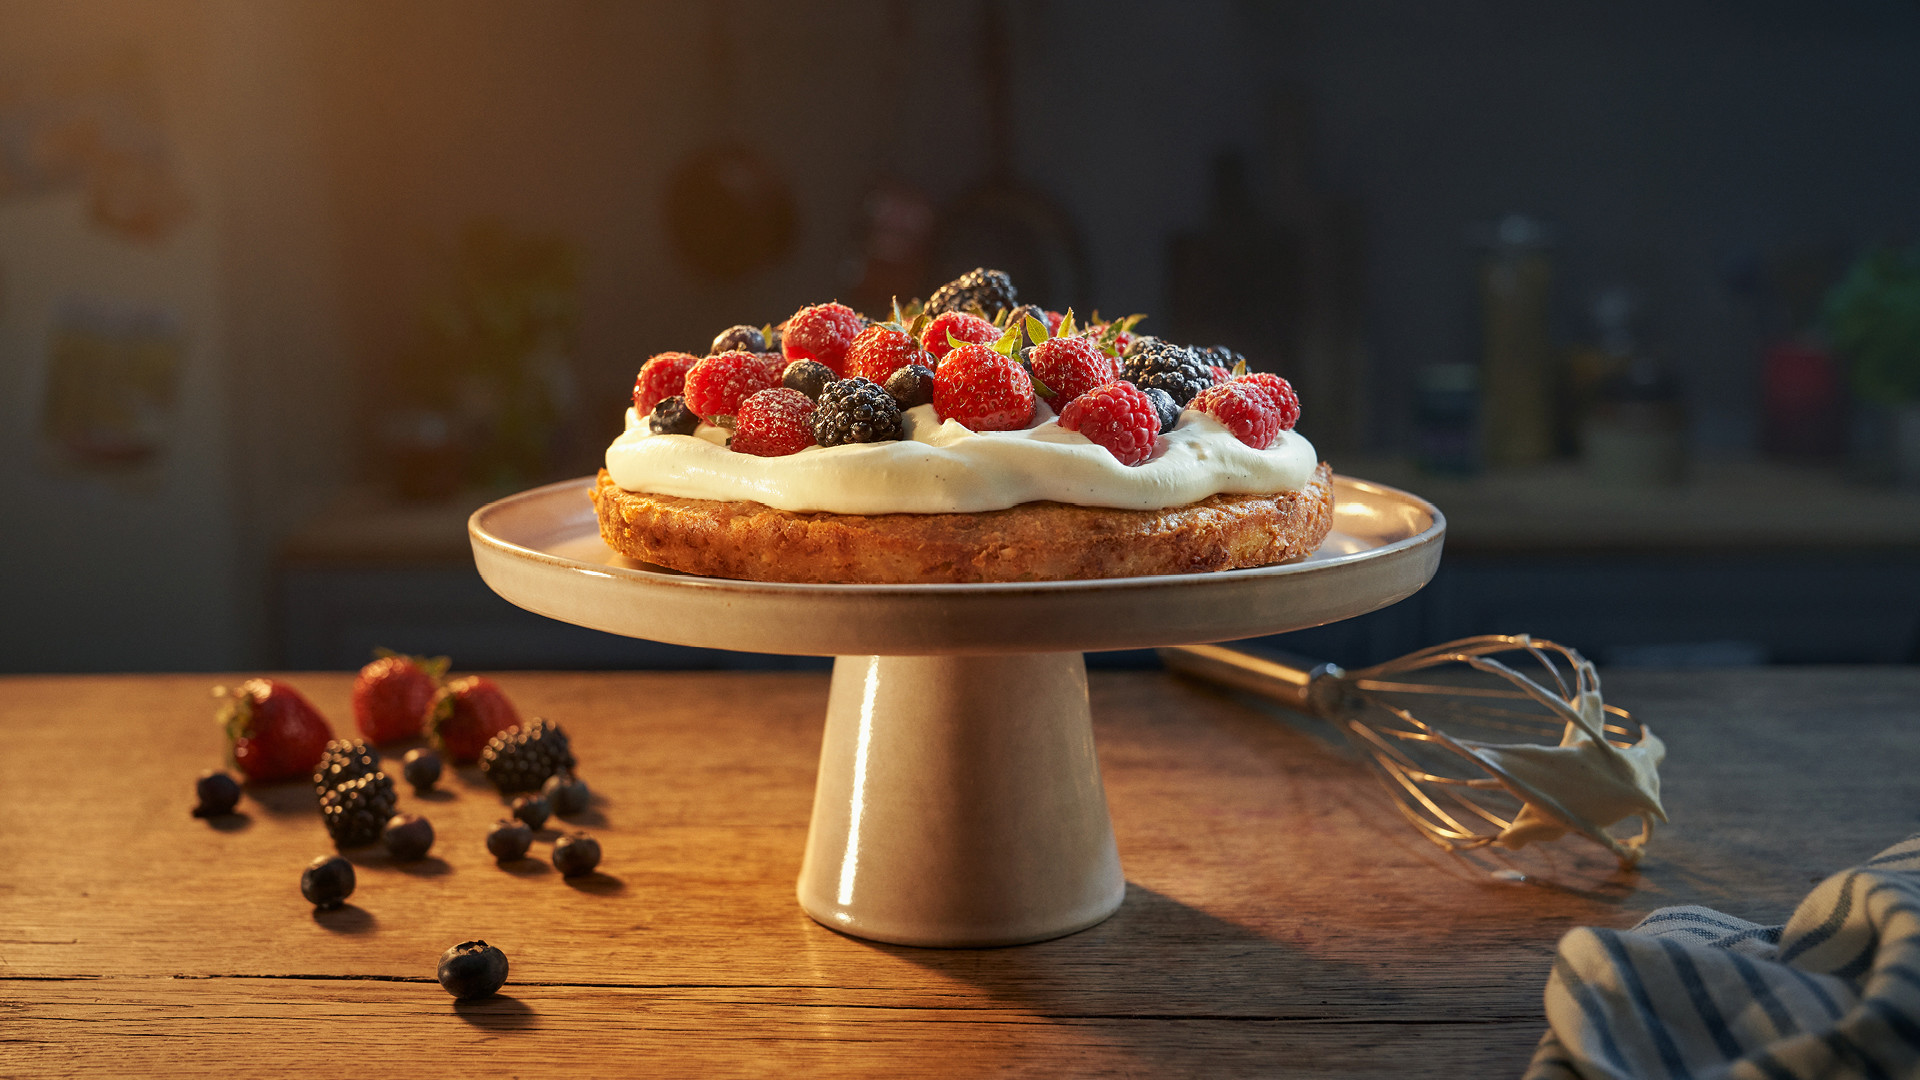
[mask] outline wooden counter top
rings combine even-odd
[[[1129,895],[1114,919],[1069,938],[1007,950],[945,951],[874,945],[813,924],[793,900],[828,684],[816,674],[505,674],[498,679],[525,712],[566,725],[598,800],[579,823],[603,841],[603,874],[568,883],[543,861],[498,867],[484,850],[483,833],[503,808],[476,775],[451,775],[437,799],[401,798],[436,825],[435,858],[409,867],[356,851],[360,884],[347,909],[316,915],[296,890],[302,865],[330,849],[304,784],[250,792],[238,817],[211,824],[189,817],[194,775],[219,761],[207,676],[0,678],[0,1076],[765,1075],[1518,1076],[1543,1025],[1540,995],[1553,942],[1572,925],[1628,926],[1653,906],[1698,901],[1745,918],[1780,922],[1813,882],[1910,833],[1920,817],[1920,778],[1911,731],[1920,670],[1887,668],[1618,674],[1607,690],[1667,740],[1667,827],[1639,873],[1574,840],[1515,861],[1551,883],[1503,884],[1418,840],[1323,729],[1159,673],[1095,674],[1093,714]],[[432,979],[442,949],[476,936],[501,946],[513,967],[501,997],[457,1006]],[[291,676],[344,731],[349,675]]]

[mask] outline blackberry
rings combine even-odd
[[[393,858],[403,861],[419,860],[425,856],[433,844],[435,836],[432,826],[426,818],[412,814],[396,814],[388,820],[381,834],[382,843]]]
[[[1221,367],[1231,372],[1237,364],[1246,364],[1246,359],[1244,355],[1226,346],[1217,345],[1209,347],[1195,347],[1191,349],[1204,363]]]
[[[381,755],[364,741],[340,739],[328,742],[313,775],[317,797],[347,782],[378,772]]]
[[[823,389],[810,423],[816,440],[823,448],[852,443],[868,443],[900,439],[903,431],[899,405],[885,389],[864,378],[858,377],[837,381]]]
[[[417,793],[423,793],[432,789],[442,773],[442,762],[437,752],[428,748],[417,748],[407,752],[403,761],[403,776],[415,789]]]
[[[1037,321],[1045,327],[1048,323],[1045,311],[1034,304],[1022,304],[1011,309],[1004,320],[998,321],[1003,329],[1008,326],[1020,326],[1022,330],[1021,341],[1029,345],[1039,344],[1032,340],[1025,327],[1026,320],[1030,318]]]
[[[917,364],[909,364],[898,369],[884,381],[884,388],[902,410],[932,402],[934,372],[930,368]]]
[[[655,435],[668,434],[692,435],[699,426],[699,417],[688,408],[683,396],[676,395],[664,399],[656,404],[649,416],[648,423],[650,432]]]
[[[924,308],[929,317],[951,311],[969,311],[977,308],[984,317],[992,319],[1017,305],[1017,292],[1008,275],[1001,271],[977,267],[935,290]]]
[[[1152,404],[1158,418],[1161,432],[1171,431],[1177,425],[1182,409],[1165,390],[1150,386],[1142,392]]]
[[[1144,337],[1133,342],[1122,362],[1122,377],[1133,382],[1140,390],[1161,389],[1169,395],[1175,404],[1183,408],[1202,390],[1213,384],[1212,375],[1207,365],[1189,349],[1154,338]]]
[[[343,848],[372,844],[380,838],[383,827],[395,813],[397,798],[392,780],[383,771],[346,781],[321,796],[322,818],[328,833],[338,847]]]
[[[767,351],[767,343],[761,328],[744,324],[737,324],[724,330],[714,338],[710,347],[709,356],[730,351],[742,351],[759,353]]]
[[[537,790],[555,772],[571,769],[575,762],[568,737],[558,725],[540,718],[534,718],[530,723],[508,729],[494,736],[481,753],[479,767],[502,793]]]
[[[446,991],[459,1000],[469,1000],[488,996],[498,991],[505,983],[509,968],[507,959],[502,951],[481,939],[461,943],[449,948],[440,958],[437,969],[437,979]]]
[[[601,856],[600,844],[596,840],[582,833],[577,833],[557,839],[554,845],[550,859],[556,869],[565,877],[574,877],[591,873],[599,863]]]
[[[340,906],[353,893],[356,883],[356,876],[353,866],[345,859],[337,855],[323,855],[312,860],[302,873],[300,886],[303,896],[318,908],[329,909]]]
[[[545,798],[537,794],[527,794],[516,797],[511,804],[511,811],[514,817],[525,824],[532,830],[539,830],[544,826],[550,815],[549,804]]]
[[[210,771],[203,774],[196,782],[196,794],[198,803],[192,812],[193,816],[207,818],[225,815],[233,812],[241,795],[240,785],[228,774],[220,771]]]
[[[578,779],[569,772],[559,772],[548,778],[542,788],[542,795],[546,798],[553,813],[568,816],[585,811],[590,801],[590,791],[585,782]]]
[[[532,843],[532,830],[524,823],[517,820],[503,819],[496,822],[486,837],[486,845],[489,851],[498,861],[505,862],[516,860],[525,856]]]
[[[795,360],[783,370],[782,385],[795,390],[817,401],[824,389],[837,379],[832,369],[816,360]]]

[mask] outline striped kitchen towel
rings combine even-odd
[[[1731,1078],[1762,1080],[1821,1077],[1920,1078],[1920,835],[1816,886],[1784,927],[1763,927],[1696,906],[1661,908],[1627,932],[1579,927],[1562,937],[1544,994],[1549,1030],[1537,1048],[1525,1080],[1584,1078]]]

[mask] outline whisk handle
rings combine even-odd
[[[1345,675],[1339,667],[1277,652],[1257,654],[1217,645],[1194,645],[1158,649],[1158,655],[1167,670],[1205,681],[1248,691],[1270,699],[1292,709],[1312,715],[1326,715],[1339,696],[1328,697],[1327,689]]]

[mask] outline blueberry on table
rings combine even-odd
[[[535,793],[516,797],[511,804],[513,816],[527,825],[529,829],[538,830],[544,826],[550,814],[549,804],[545,798]]]
[[[194,816],[207,818],[233,813],[242,792],[239,785],[229,774],[222,771],[207,771],[196,782],[196,795],[198,803],[192,812]]]
[[[547,800],[551,811],[564,817],[583,812],[587,807],[590,800],[590,792],[586,783],[569,772],[559,772],[548,778],[542,786],[542,794]]]
[[[387,850],[394,859],[405,861],[417,860],[425,857],[434,842],[435,834],[430,822],[426,818],[413,814],[396,814],[388,820],[380,837]]]
[[[523,822],[516,820],[501,820],[496,822],[486,839],[487,849],[499,862],[511,861],[525,856],[532,843],[532,830]]]
[[[600,846],[596,840],[584,834],[578,833],[562,837],[555,843],[552,854],[553,866],[566,877],[574,877],[591,873],[598,865],[601,855]]]
[[[460,943],[447,949],[438,961],[437,978],[445,990],[459,1000],[471,1000],[492,995],[504,985],[508,974],[509,962],[502,951],[481,939]]]
[[[431,790],[442,773],[442,763],[439,754],[432,749],[418,748],[409,751],[404,757],[402,769],[404,778],[414,787],[417,793]]]
[[[353,893],[356,883],[355,869],[347,860],[337,855],[325,855],[314,858],[302,873],[300,885],[302,895],[319,909],[337,908]]]

